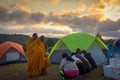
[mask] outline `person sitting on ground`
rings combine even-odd
[[[83,53],[85,58],[87,58],[87,59],[90,63],[92,65],[92,69],[96,68],[97,66],[96,62],[94,60],[91,55],[92,54],[84,50],[81,52]]]
[[[81,51],[78,47],[78,49],[76,49],[76,55],[75,56],[83,61],[83,63],[84,63],[87,70],[87,73],[90,72],[92,67],[88,60],[83,56],[81,56]]]
[[[79,75],[85,75],[87,73],[87,69],[85,65],[82,61],[82,60],[76,57],[76,53],[73,52],[71,56],[71,57],[75,62],[76,63],[79,70]]]
[[[61,69],[59,70],[62,70],[64,74],[65,75],[61,75],[65,78],[66,78],[70,79],[78,76],[79,75],[79,71],[77,66],[73,59],[66,54],[68,53],[64,53],[62,56],[62,60],[61,60],[59,68]]]

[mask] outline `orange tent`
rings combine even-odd
[[[11,62],[15,61],[14,62],[26,61],[26,57],[23,49],[21,45],[17,43],[8,41],[6,42],[5,42],[1,44],[0,45],[0,64],[7,63],[13,61]]]

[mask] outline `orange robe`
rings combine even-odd
[[[42,74],[47,74],[47,66],[48,68],[51,64],[48,58],[47,54],[45,54],[45,49],[46,51],[45,47],[44,42],[40,40],[38,40],[38,43],[44,53],[45,63],[44,69],[43,67],[42,70]]]
[[[37,40],[33,40],[31,37],[27,42],[26,45],[26,49],[27,49],[26,53],[28,61],[28,76],[31,77],[39,76],[42,72],[42,70],[45,66],[45,64],[44,51],[42,49],[38,44]]]

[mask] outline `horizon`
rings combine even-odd
[[[16,34],[17,33],[7,34],[7,33],[5,33],[0,35],[4,35],[5,34],[5,35],[23,35],[23,36],[29,36],[29,37],[32,37],[32,34],[31,35],[26,35],[26,34]],[[101,36],[103,40],[119,40],[114,38],[104,38]],[[62,37],[47,37],[47,36],[45,36],[46,38],[56,38],[59,39],[62,38]],[[38,38],[40,35],[38,34]],[[63,37],[68,35],[64,35]],[[92,35],[93,36],[95,37],[95,35]],[[69,35],[69,34],[68,34]],[[91,35],[91,34],[90,34]]]
[[[91,0],[93,1],[85,0],[0,0],[0,34],[23,34],[31,36],[34,32],[38,33],[38,35],[45,35],[46,37],[55,38],[60,38],[66,35],[73,33],[80,32],[90,34],[94,36],[98,33],[100,33],[103,39],[119,39],[120,37],[120,0]]]

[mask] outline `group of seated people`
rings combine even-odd
[[[77,51],[70,54],[72,55],[70,56],[69,57],[67,53],[63,53],[62,55],[62,59],[59,66],[60,70],[60,73],[62,77],[67,79],[68,77],[68,79],[76,77],[80,75],[86,75],[84,74],[88,73],[93,69],[97,67],[97,66],[94,60],[90,54],[91,53],[89,53],[84,50],[81,51],[79,48],[75,50]]]

